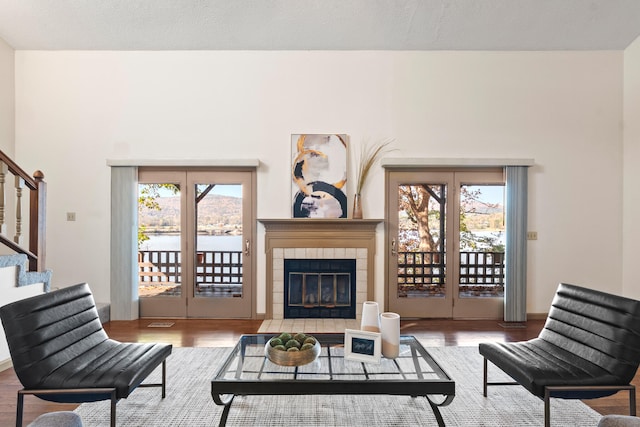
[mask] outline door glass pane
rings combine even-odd
[[[504,297],[505,217],[504,204],[504,185],[474,185],[461,185],[460,192],[460,257],[458,290],[460,298]]]
[[[180,185],[171,183],[139,184],[138,195],[138,253],[139,275],[139,294],[140,298],[153,297],[176,297],[181,295],[181,220]]]
[[[196,224],[195,277],[194,296],[222,298],[243,297],[243,232],[242,201],[243,189],[241,184],[196,184]]]
[[[413,184],[398,186],[398,233],[396,244],[398,277],[398,298],[442,298],[446,297],[445,280],[445,271],[446,255],[445,250],[446,210],[446,184]]]

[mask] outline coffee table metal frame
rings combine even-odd
[[[287,367],[274,364],[265,357],[264,345],[275,334],[259,334],[243,335],[224,362],[211,382],[211,394],[215,403],[224,407],[219,426],[225,426],[234,397],[238,395],[319,395],[352,394],[374,395],[379,394],[392,395],[425,396],[440,427],[445,425],[438,407],[450,404],[455,396],[455,383],[413,336],[400,336],[400,356],[396,359],[382,359],[380,364],[358,362],[344,359],[344,334],[320,334],[313,334],[322,345],[320,356],[312,363],[298,367]],[[440,395],[442,400],[437,402],[430,397]]]

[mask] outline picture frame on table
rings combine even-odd
[[[350,329],[345,329],[344,337],[345,351],[345,359],[354,361],[379,364],[381,359],[381,333]]]

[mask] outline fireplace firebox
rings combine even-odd
[[[284,318],[332,318],[355,319],[356,315],[355,305],[356,289],[356,259],[284,259]]]

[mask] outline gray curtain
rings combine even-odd
[[[111,166],[111,241],[110,252],[111,262],[110,273],[111,311],[110,316],[111,320],[133,320],[139,317],[137,287],[137,230],[137,167],[128,166],[124,167]]]
[[[526,321],[526,302],[527,250],[527,210],[528,188],[528,166],[506,166],[506,221],[507,225],[506,238],[506,251],[504,313],[504,322],[521,322]]]

